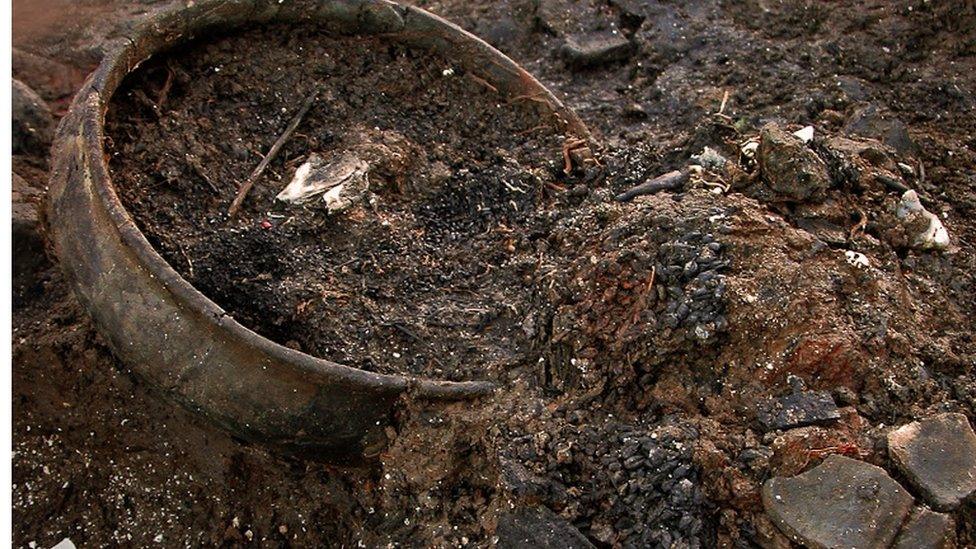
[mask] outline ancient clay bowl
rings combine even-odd
[[[49,216],[55,249],[76,293],[116,355],[138,375],[192,409],[243,438],[330,461],[357,462],[378,455],[387,444],[386,426],[395,425],[397,411],[409,403],[474,399],[492,392],[493,386],[486,382],[448,382],[371,373],[291,350],[246,329],[185,280],[151,246],[122,205],[114,189],[103,149],[104,119],[112,96],[124,76],[153,54],[213,32],[226,32],[246,24],[280,22],[312,22],[342,34],[374,34],[440,53],[483,78],[508,97],[529,96],[550,110],[568,139],[591,140],[587,128],[542,85],[509,58],[466,31],[430,13],[384,0],[199,0],[190,7],[157,14],[146,23],[110,44],[103,62],[81,88],[59,128],[54,147]]]

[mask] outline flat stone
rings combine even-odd
[[[976,436],[965,415],[957,413],[944,413],[902,426],[888,434],[889,454],[896,465],[909,481],[936,510],[950,511],[958,507],[962,502],[976,493]]]
[[[856,547],[861,549],[890,547],[913,504],[913,497],[906,491],[881,468],[864,462],[838,455],[831,455],[815,468],[794,477],[769,479],[763,486],[762,497],[766,513],[782,532],[793,541],[812,548]]]
[[[946,549],[954,546],[955,532],[954,522],[949,515],[935,512],[920,506],[913,513],[903,527],[892,549]]]
[[[528,547],[570,549],[591,549],[595,547],[573,525],[544,506],[519,508],[500,517],[496,533],[498,540],[497,547],[501,549],[520,549]]]
[[[545,480],[530,472],[527,468],[517,461],[512,460],[502,459],[500,465],[501,471],[500,482],[501,487],[513,497],[517,499],[540,498],[545,495],[546,491]]]
[[[884,143],[902,155],[914,155],[918,153],[919,147],[911,138],[904,123],[897,119],[883,112],[877,105],[867,104],[857,109],[848,120],[843,129],[845,134],[872,138]]]
[[[579,69],[603,65],[629,58],[635,51],[634,44],[620,33],[596,33],[598,34],[576,35],[568,37],[561,51],[563,56],[571,67]]]
[[[780,398],[770,400],[760,407],[757,414],[758,419],[762,427],[767,431],[784,429],[829,423],[840,419],[840,413],[830,393],[823,391],[805,391],[791,394]]]
[[[830,177],[825,163],[798,137],[771,124],[761,130],[759,147],[757,153],[763,180],[778,199],[785,201],[800,202],[822,199],[830,185]]]
[[[54,128],[54,121],[50,109],[41,97],[29,87],[16,79],[12,79],[12,94],[11,98],[12,120],[12,148],[14,153],[26,153],[46,157],[48,153],[47,149],[50,145],[53,138]]]

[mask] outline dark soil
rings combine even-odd
[[[509,367],[531,360],[521,349],[529,348],[518,327],[537,292],[523,282],[528,266],[512,260],[518,245],[533,247],[556,201],[562,142],[553,125],[527,101],[510,102],[444,58],[368,38],[336,38],[313,28],[270,27],[188,47],[148,63],[124,84],[108,118],[113,178],[127,207],[150,240],[180,273],[245,325],[277,341],[318,356],[372,371],[421,374],[452,379],[495,377]],[[347,211],[329,215],[319,199],[301,208],[274,202],[274,197],[312,152],[335,159],[351,149],[369,160],[370,194]],[[232,220],[225,215],[230,199],[314,87],[320,98],[247,199],[244,211]]]
[[[251,49],[244,64],[226,38],[149,63],[126,87],[146,96],[121,95],[111,122],[114,175],[129,208],[169,263],[244,323],[305,351],[373,370],[498,380],[503,388],[486,402],[410,411],[401,418],[392,445],[373,469],[349,471],[282,457],[232,439],[146,387],[108,354],[56,270],[50,270],[14,315],[14,543],[49,546],[67,536],[80,545],[162,542],[166,544],[431,546],[494,545],[518,509],[544,507],[599,547],[790,547],[763,511],[758,490],[767,478],[804,472],[832,452],[854,456],[890,470],[883,437],[891,428],[941,411],[959,411],[976,421],[976,179],[976,34],[976,10],[960,2],[668,2],[517,0],[493,3],[434,0],[422,4],[488,39],[520,62],[576,109],[604,143],[603,169],[560,175],[559,137],[547,129],[511,138],[541,121],[522,104],[495,106],[492,92],[442,61],[386,46],[336,48],[333,38],[266,31],[262,39],[281,47]],[[387,166],[370,202],[329,216],[320,207],[286,208],[271,200],[307,155],[358,146],[365,141],[407,148],[421,169]],[[829,167],[829,187],[823,200],[784,201],[766,188],[766,175],[739,152],[770,121],[790,130],[813,124],[816,136],[810,147]],[[235,190],[290,118],[313,82],[405,94],[395,108],[372,94],[334,92],[329,107],[316,107],[249,198],[239,220],[222,215]],[[842,417],[828,424],[765,432],[756,415],[764,400],[789,394],[798,383],[831,394]],[[892,215],[900,184],[918,190],[926,207],[943,219],[954,243],[947,252],[912,250]],[[682,189],[617,204],[615,193],[686,164],[706,145],[732,160],[736,169],[708,171]],[[583,68],[563,61],[567,37],[615,32],[634,41],[630,56]],[[35,53],[90,48],[105,34],[69,32],[64,39],[40,34],[18,44]],[[300,65],[296,46],[315,43],[342,59],[322,75]],[[976,511],[971,504],[954,513],[959,547],[976,545]],[[44,150],[14,162],[27,182],[43,186]],[[152,107],[170,70],[173,84],[158,118]],[[864,253],[870,267],[849,265],[846,251]],[[280,64],[294,80],[290,85],[270,78]],[[362,72],[368,62],[385,65],[384,72]],[[133,7],[113,10],[129,21]],[[84,7],[101,17],[107,6]]]

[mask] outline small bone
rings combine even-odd
[[[915,191],[909,190],[904,193],[896,211],[896,216],[910,226],[914,220],[920,217],[926,221],[925,228],[914,236],[913,247],[920,249],[944,250],[949,247],[950,239],[947,230],[938,216],[925,209]]]
[[[291,204],[302,204],[319,195],[324,195],[323,199],[330,212],[341,210],[350,205],[355,196],[361,196],[368,188],[368,164],[355,155],[348,153],[331,162],[326,162],[320,155],[312,153],[307,161],[298,168],[290,183],[276,196],[276,200]]]

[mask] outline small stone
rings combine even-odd
[[[23,153],[46,157],[48,148],[53,138],[54,130],[54,121],[50,109],[41,97],[29,87],[18,80],[12,78],[12,94],[11,98],[12,118],[12,147],[14,154]]]
[[[768,125],[761,130],[759,147],[757,152],[759,164],[763,179],[771,190],[784,200],[799,202],[822,199],[830,184],[830,179],[825,163],[799,138],[773,125]]]
[[[629,58],[635,51],[634,43],[619,33],[601,33],[597,34],[577,35],[568,37],[560,51],[571,68],[579,69],[604,65]]]
[[[594,547],[572,524],[554,513],[546,507],[539,506],[520,508],[505,514],[499,518],[496,534],[498,539],[497,547],[501,549],[520,549],[526,547],[557,547],[561,549],[588,549]]]
[[[869,267],[870,263],[867,257],[863,254],[855,251],[848,250],[844,252],[847,263],[858,269],[865,269]]]
[[[936,510],[951,511],[976,492],[976,436],[965,415],[957,413],[945,413],[905,425],[888,434],[888,451],[895,464]]]
[[[540,478],[529,471],[526,467],[514,460],[502,459],[501,465],[500,486],[509,494],[516,498],[538,498],[545,494],[546,488],[544,479]]]
[[[632,102],[623,108],[623,114],[626,118],[634,120],[645,120],[648,116],[647,112],[641,104],[636,102]]]
[[[64,538],[50,549],[76,549],[76,545],[69,538]]]
[[[923,507],[918,507],[905,524],[897,538],[893,549],[946,549],[954,546],[955,530],[954,520],[948,515],[931,511]]]
[[[766,431],[788,429],[798,427],[828,423],[840,419],[840,414],[830,393],[823,391],[808,391],[795,393],[779,398],[770,400],[760,407],[757,414],[759,422]]]
[[[814,127],[809,125],[792,133],[798,138],[805,143],[812,141],[814,137]]]
[[[881,468],[864,462],[838,455],[831,455],[820,465],[802,474],[788,478],[777,477],[767,480],[763,487],[762,498],[766,512],[777,527],[791,540],[813,548],[844,547],[871,548],[885,548],[891,546],[900,526],[912,507],[913,498]]]
[[[706,169],[714,171],[719,171],[723,169],[728,162],[726,158],[714,149],[707,146],[698,154],[691,156],[691,161],[698,165],[699,165]]]

